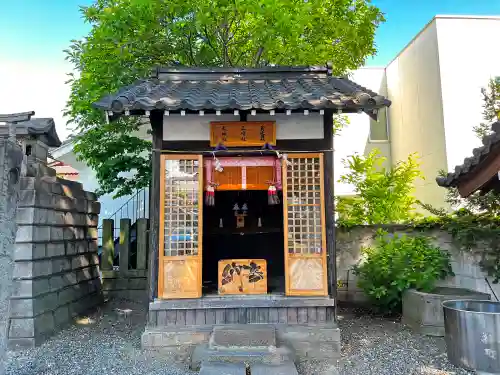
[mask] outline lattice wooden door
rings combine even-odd
[[[286,294],[292,296],[328,296],[326,249],[325,217],[324,206],[324,181],[323,154],[316,154],[289,154],[288,159],[292,164],[287,166],[283,162],[283,192],[285,259]]]
[[[202,156],[192,155],[163,155],[161,159],[160,198],[159,273],[159,298],[197,298],[202,296],[202,241],[203,171]]]

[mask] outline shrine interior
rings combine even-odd
[[[265,259],[267,263],[267,293],[285,293],[284,264],[283,200],[281,191],[278,192],[279,203],[270,205],[268,201],[268,190],[230,190],[228,191],[215,191],[214,206],[204,206],[203,221],[203,266],[202,271],[204,295],[217,294],[218,286],[218,261],[224,259]],[[243,221],[238,228],[236,213],[245,214]]]

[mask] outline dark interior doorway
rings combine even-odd
[[[219,191],[215,193],[215,206],[211,207],[204,206],[203,219],[203,294],[217,294],[218,270],[218,261],[222,259],[263,259],[267,260],[268,286],[268,293],[284,293],[285,286],[284,271],[283,207],[282,193],[278,192],[280,204],[274,205],[268,205],[268,191]],[[241,208],[246,203],[248,209],[244,228],[237,228],[235,215],[233,209],[235,203]]]

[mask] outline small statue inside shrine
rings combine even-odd
[[[248,215],[247,214],[248,208],[246,203],[244,203],[241,209],[241,213],[240,210],[239,206],[237,203],[233,206],[233,210],[235,214],[236,218],[236,227],[239,228],[244,228],[245,224],[245,222],[244,217]]]

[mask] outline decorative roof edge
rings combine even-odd
[[[24,121],[16,122],[16,135],[21,136],[34,136],[38,137],[41,141],[45,143],[50,147],[59,147],[61,144],[61,142],[56,131],[55,124],[53,118],[31,118],[30,120]],[[0,128],[0,136],[8,135],[8,127],[4,126]]]
[[[497,145],[500,146],[500,121],[493,123],[491,127],[492,133],[482,138],[483,146],[473,149],[473,156],[465,158],[462,164],[456,166],[454,172],[450,172],[445,176],[439,176],[435,179],[438,185],[442,187],[457,187],[458,185],[466,175],[474,170],[489,154]]]

